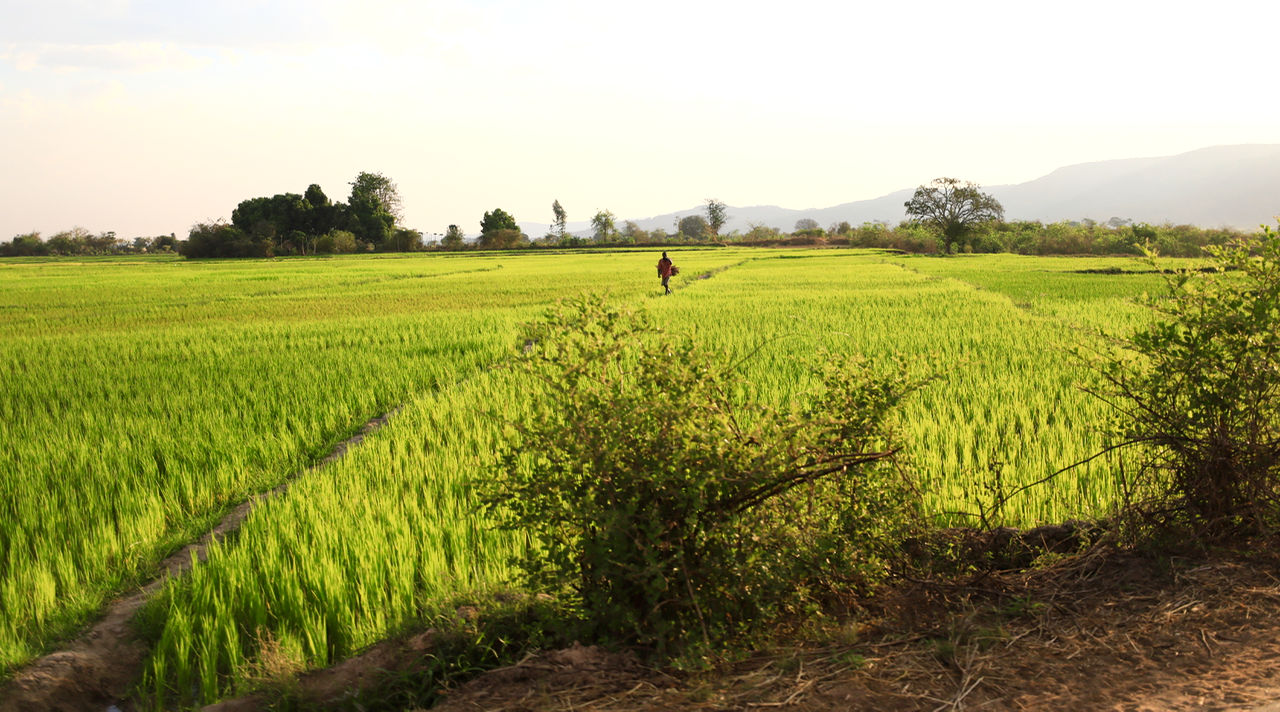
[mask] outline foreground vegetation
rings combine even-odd
[[[97,263],[14,261],[0,263],[0,356],[8,369],[0,479],[11,498],[0,542],[0,661],[12,670],[74,630],[112,593],[151,575],[157,560],[233,505],[301,470],[370,417],[403,406],[389,425],[338,462],[302,475],[288,493],[256,509],[235,538],[215,547],[189,577],[170,583],[139,618],[153,649],[143,689],[158,703],[196,704],[254,688],[269,658],[283,656],[302,668],[332,663],[385,636],[428,622],[448,595],[492,589],[512,579],[509,561],[530,551],[521,530],[496,530],[478,512],[474,485],[496,473],[508,424],[521,422],[540,404],[518,370],[496,367],[533,347],[520,328],[561,296],[609,289],[614,304],[649,304],[652,323],[730,357],[760,412],[785,411],[823,383],[803,362],[902,356],[922,362],[942,378],[905,401],[898,416],[924,519],[943,525],[993,519],[1021,525],[1106,513],[1125,494],[1112,463],[1101,458],[1010,499],[1008,494],[1102,449],[1105,407],[1076,387],[1090,372],[1064,354],[1082,341],[1101,345],[1091,330],[1139,327],[1151,318],[1128,299],[1164,288],[1164,276],[1130,260],[966,256],[946,260],[857,251],[758,251],[718,249],[672,253],[683,269],[675,297],[657,300],[651,253],[485,255],[188,263],[157,258]]]

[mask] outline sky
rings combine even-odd
[[[1073,163],[1174,154],[1214,145],[1280,142],[1280,92],[1276,91],[1273,29],[1280,25],[1280,2],[1166,3],[1115,0],[1050,3],[931,0],[912,2],[715,2],[692,0],[616,3],[597,0],[359,0],[189,0],[0,0],[0,240],[37,230],[46,236],[77,226],[125,237],[185,234],[195,222],[226,218],[241,200],[321,186],[333,200],[346,200],[350,182],[362,171],[383,173],[400,187],[406,226],[437,234],[453,223],[475,233],[485,211],[501,207],[521,221],[551,222],[551,203],[558,199],[575,222],[607,209],[623,220],[687,209],[714,197],[732,206],[825,207],[879,196],[947,175],[988,185],[1023,183]]]

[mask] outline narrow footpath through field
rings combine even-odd
[[[158,564],[159,577],[132,593],[110,602],[99,621],[90,626],[86,632],[63,648],[38,659],[17,673],[0,691],[0,712],[17,712],[30,710],[129,709],[132,705],[128,698],[130,687],[139,679],[148,650],[131,627],[131,619],[170,579],[180,577],[190,571],[193,559],[205,562],[209,545],[223,540],[236,531],[256,506],[270,499],[283,495],[299,477],[318,470],[339,459],[385,425],[401,408],[396,408],[366,422],[358,433],[336,444],[326,456],[310,467],[294,473],[273,489],[255,496],[232,509],[209,531]],[[744,260],[693,276],[674,286],[675,291],[685,289],[748,261]],[[431,276],[493,271],[496,267],[445,273]]]

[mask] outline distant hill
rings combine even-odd
[[[1102,222],[1114,217],[1155,224],[1166,222],[1212,227],[1229,226],[1250,231],[1262,224],[1273,224],[1280,213],[1280,144],[1251,144],[1210,147],[1168,157],[1126,159],[1078,164],[1057,169],[1043,177],[1021,184],[983,187],[1004,205],[1007,219],[1051,222],[1089,218]],[[799,210],[772,206],[729,207],[732,218],[724,230],[748,230],[751,221],[790,231],[798,219],[811,218],[824,227],[843,220],[855,225],[881,219],[895,224],[906,216],[903,205],[916,189],[912,187],[874,199],[851,202],[827,208]],[[704,211],[700,204],[678,212],[633,220],[643,229],[665,228],[670,233],[679,218]],[[539,237],[547,231],[547,224],[524,223],[520,224],[531,237]],[[581,222],[568,225],[575,234],[590,234],[589,223]]]
[[[1007,218],[1052,221],[1091,218],[1102,222],[1114,216],[1149,223],[1195,224],[1204,227],[1230,226],[1242,229],[1256,229],[1262,223],[1272,224],[1280,213],[1280,145],[1254,144],[1205,148],[1170,157],[1129,159],[1082,164],[1061,168],[1041,178],[1023,184],[991,187],[990,192],[1005,205]]]

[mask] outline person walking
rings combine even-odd
[[[665,290],[664,296],[672,293],[669,287],[669,281],[671,277],[675,272],[675,268],[673,263],[668,257],[666,252],[664,251],[657,265],[658,275],[660,276],[662,285]]]

